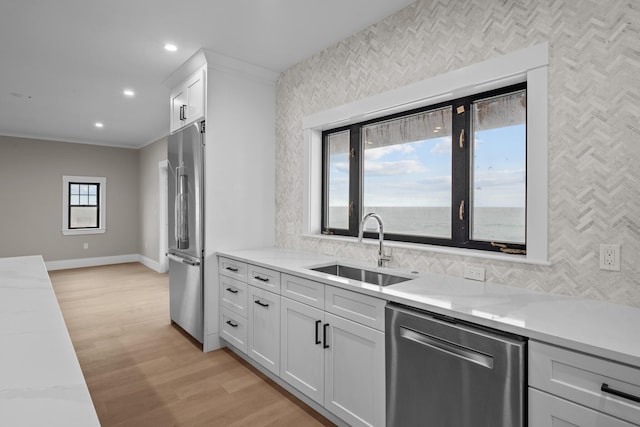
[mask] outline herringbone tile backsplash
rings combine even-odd
[[[276,242],[279,247],[322,252],[328,247],[339,256],[371,261],[375,259],[375,247],[302,237],[303,159],[302,118],[307,115],[418,81],[543,42],[549,42],[550,127],[549,132],[549,242],[550,266],[538,266],[485,260],[419,251],[394,249],[394,266],[459,276],[465,263],[485,266],[488,281],[561,294],[579,296],[640,307],[640,1],[633,0],[422,0],[284,72],[277,83],[276,159],[277,213]],[[598,267],[600,243],[620,243],[623,269],[619,272],[600,271]],[[286,233],[288,223],[294,223],[296,234]]]

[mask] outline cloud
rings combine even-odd
[[[426,173],[428,170],[425,165],[418,161],[414,160],[403,160],[387,162],[369,161],[365,159],[364,166],[365,176],[392,176],[413,174]]]
[[[367,149],[364,150],[365,160],[377,160],[390,154],[395,153],[409,154],[415,152],[414,143],[405,143],[403,144],[397,144]]]
[[[451,153],[451,139],[452,138],[449,137],[445,138],[440,138],[438,142],[437,141],[429,153],[433,154],[445,154],[450,155]]]

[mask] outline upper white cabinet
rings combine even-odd
[[[206,72],[205,68],[201,68],[179,85],[171,92],[170,99],[171,105],[170,132],[172,133],[197,120],[204,117],[205,109],[205,98]]]

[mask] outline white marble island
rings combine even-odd
[[[38,256],[0,258],[0,426],[46,426],[51,427],[100,426],[92,401],[42,258]]]

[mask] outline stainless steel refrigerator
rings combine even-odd
[[[203,301],[204,213],[203,197],[204,193],[204,121],[187,126],[187,128],[169,136],[168,141],[168,210],[169,242],[167,255],[169,264],[170,315],[172,321],[200,342],[203,343]]]

